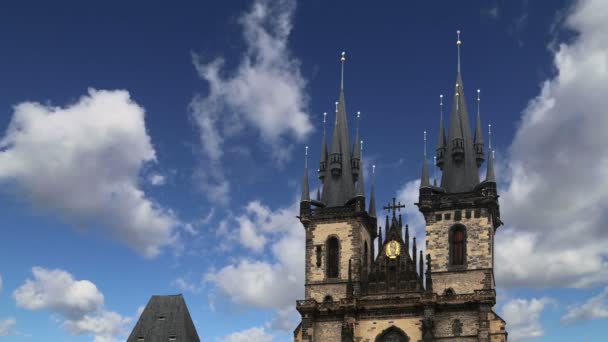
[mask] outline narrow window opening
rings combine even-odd
[[[460,210],[458,210],[454,212],[454,220],[456,221],[460,221],[462,217],[462,211]]]
[[[328,238],[327,243],[327,278],[339,278],[339,242],[337,238],[332,236],[332,237]]]
[[[465,253],[465,233],[463,227],[458,227],[453,230],[452,245],[452,265],[464,265]]]

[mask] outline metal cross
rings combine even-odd
[[[386,206],[382,208],[389,211],[393,210],[393,218],[397,217],[396,216],[396,211],[399,210],[399,213],[401,208],[405,208],[405,205],[403,205],[399,202],[397,205],[396,200],[393,196],[393,204],[391,207],[390,203]]]

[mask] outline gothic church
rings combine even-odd
[[[302,320],[294,332],[294,341],[301,342],[359,341],[365,342],[446,341],[507,341],[506,322],[493,311],[496,300],[494,273],[494,235],[501,224],[491,145],[485,154],[479,109],[473,131],[469,121],[458,53],[458,67],[452,104],[446,135],[443,119],[440,120],[435,164],[441,171],[441,183],[430,183],[426,152],[423,161],[418,206],[426,221],[426,241],[425,252],[417,250],[415,237],[410,241],[408,225],[403,226],[401,217],[396,211],[402,205],[394,202],[385,208],[391,210],[382,227],[378,226],[373,177],[368,198],[365,193],[362,155],[358,124],[356,129],[354,143],[349,137],[344,89],[342,80],[329,149],[324,132],[318,174],[323,187],[311,201],[306,162],[299,218],[306,232],[305,255],[305,298],[296,302]],[[485,181],[479,175],[483,162],[487,162]],[[342,55],[342,75],[346,57]]]

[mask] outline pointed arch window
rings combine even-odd
[[[466,266],[466,240],[467,236],[466,231],[466,227],[462,225],[456,225],[451,228],[450,233],[450,264],[454,266]]]
[[[332,236],[327,239],[327,265],[326,274],[327,278],[339,278],[339,250],[340,248],[338,238],[334,236]]]

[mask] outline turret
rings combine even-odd
[[[476,162],[478,169],[482,165],[484,161],[483,140],[480,115],[480,89],[477,89],[477,116],[475,133],[474,138],[474,146],[476,157]]]
[[[423,162],[421,180],[420,184],[420,188],[426,187],[430,187],[429,176],[428,165],[427,161],[426,148],[426,131],[424,131],[424,149],[423,158],[424,156]]]
[[[308,145],[305,148],[305,162],[303,179],[302,186],[302,190],[300,204],[300,220],[304,223],[310,222],[311,208],[310,191],[309,187],[308,174]]]
[[[325,178],[327,170],[327,164],[328,154],[326,134],[326,124],[327,114],[325,111],[323,114],[323,135],[321,149],[321,153],[319,166],[318,175],[319,179],[323,182]]]
[[[486,177],[486,182],[496,182],[494,168],[493,161],[494,163],[494,151],[492,150],[491,141],[491,124],[489,124],[488,127],[488,132],[489,136],[488,141],[489,141],[488,152],[488,159]]]
[[[443,120],[443,95],[440,95],[440,122],[438,140],[437,148],[436,152],[436,166],[443,170],[444,161],[446,150],[446,145],[445,130]]]
[[[375,165],[372,165],[372,181],[370,195],[370,199],[368,213],[371,217],[376,218],[377,216],[376,210],[375,189]]]
[[[360,139],[359,132],[360,113],[358,110],[357,115],[357,124],[355,138],[353,145],[351,160],[351,166],[353,178],[354,181],[358,181],[359,173],[360,175],[361,152],[361,144],[359,143]]]

